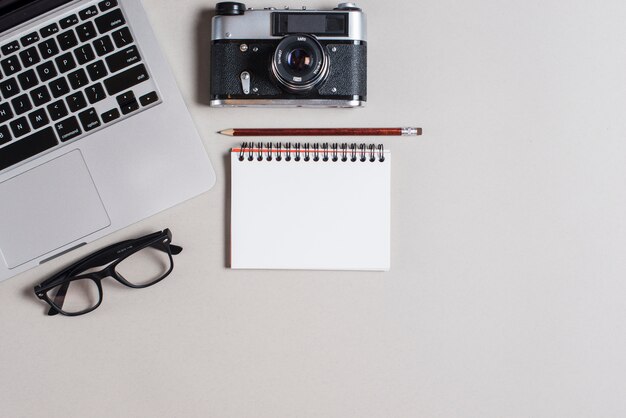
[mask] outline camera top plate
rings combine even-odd
[[[282,9],[269,8],[259,9],[242,9],[243,3],[223,2],[216,6],[217,15],[213,17],[212,26],[212,40],[263,39],[278,39],[286,35],[294,33],[308,33],[322,39],[367,42],[366,17],[364,13],[350,2],[351,6],[338,7],[332,10]]]

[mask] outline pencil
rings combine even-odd
[[[407,127],[403,128],[272,128],[228,129],[219,131],[220,134],[231,136],[416,136],[422,134],[422,128],[416,128]]]

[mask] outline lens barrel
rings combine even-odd
[[[300,93],[308,91],[326,79],[329,68],[329,59],[320,43],[313,36],[303,34],[285,36],[277,46],[271,61],[271,70],[274,77],[286,90],[295,93]]]

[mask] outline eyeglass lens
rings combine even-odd
[[[77,313],[86,311],[98,305],[101,297],[97,283],[92,278],[80,278],[60,285],[48,291],[47,296],[54,304],[60,307],[62,306],[62,310],[69,313]]]
[[[157,249],[153,247],[146,247],[124,259],[116,265],[115,269],[116,273],[131,284],[139,286],[144,286],[155,282],[161,279],[171,271],[172,267],[172,259],[169,253],[163,249]]]

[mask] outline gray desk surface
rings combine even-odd
[[[573,1],[360,1],[369,18],[369,91],[367,108],[352,110],[209,109],[200,99],[199,89],[208,87],[199,42],[209,37],[208,23],[201,16],[209,1],[145,0],[146,8],[220,177],[212,191],[42,267],[0,284],[0,404],[5,417],[156,417],[626,417],[626,303],[626,187],[626,82],[625,24],[626,3]],[[238,142],[216,135],[216,130],[233,127],[294,126],[389,126],[411,124],[424,127],[423,139],[384,139],[393,154],[392,271],[388,273],[338,272],[232,271],[226,268],[226,150]],[[156,287],[137,292],[107,285],[103,307],[83,318],[48,318],[30,292],[33,284],[52,270],[102,245],[168,226],[184,248],[173,275]],[[253,1],[248,6],[280,6],[284,3]],[[306,2],[308,6],[333,7],[334,2]]]

